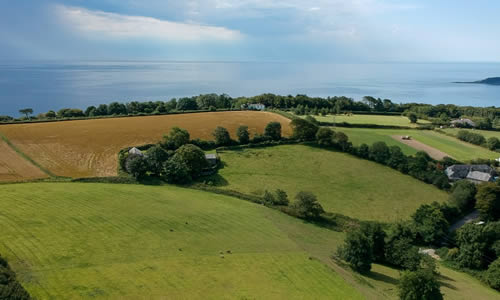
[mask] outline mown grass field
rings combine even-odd
[[[176,187],[128,185],[62,183],[29,183],[25,184],[0,185],[1,202],[0,223],[0,251],[12,265],[22,283],[32,295],[40,299],[77,299],[81,298],[122,299],[152,298],[215,299],[302,299],[306,298],[343,299],[362,299],[362,295],[320,260],[328,257],[342,241],[343,234],[320,228],[265,207],[229,197]]]
[[[358,146],[363,143],[370,145],[374,142],[379,141],[383,141],[390,145],[395,145],[400,146],[404,153],[408,155],[416,154],[416,150],[392,138],[392,136],[400,136],[409,135],[413,139],[446,153],[450,156],[461,161],[466,161],[478,158],[484,158],[491,159],[498,158],[499,154],[482,147],[463,142],[457,139],[434,131],[424,130],[403,130],[381,129],[347,128],[337,127],[335,130],[343,132],[348,135],[353,144]]]
[[[272,121],[282,122],[284,136],[291,134],[289,120],[277,114],[265,112],[244,111],[240,112],[224,112],[202,113],[139,117],[115,118],[27,124],[0,125],[0,130],[14,145],[42,166],[58,176],[74,177],[115,176],[117,172],[117,152],[125,147],[157,142],[175,126],[187,129],[190,133],[192,138],[213,139],[212,132],[218,126],[226,127],[234,139],[236,130],[240,125],[247,125],[252,134],[263,132],[266,125]]]
[[[399,126],[416,127],[419,125],[430,124],[430,122],[426,120],[418,120],[417,124],[412,124],[408,118],[404,116],[395,116],[373,115],[359,115],[355,114],[350,116],[348,115],[341,114],[339,115],[314,116],[318,121],[323,122],[332,122],[339,123],[344,122],[352,124],[371,124],[393,126]]]
[[[315,193],[326,211],[339,213],[352,217],[364,220],[391,221],[408,218],[421,204],[436,201],[441,202],[446,200],[448,196],[445,192],[384,166],[343,153],[335,152],[302,145],[287,145],[269,148],[247,149],[239,151],[224,151],[220,155],[225,167],[219,171],[216,182],[224,189],[234,190],[247,194],[253,194],[262,195],[266,189],[272,191],[279,188],[285,190],[292,199],[298,191],[309,191]]]

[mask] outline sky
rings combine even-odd
[[[142,60],[241,61],[355,62],[500,62],[500,1],[494,0],[399,0],[164,0],[0,0],[0,61],[27,60]]]

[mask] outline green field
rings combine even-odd
[[[122,185],[63,183],[31,183],[27,184],[0,185],[1,202],[0,223],[0,252],[10,262],[23,284],[32,295],[40,299],[111,298],[129,299],[146,298],[220,299],[224,298],[251,299],[275,298],[281,299],[327,298],[332,299],[361,299],[362,295],[324,263],[309,256],[327,257],[334,251],[343,238],[342,234],[319,228],[265,207],[228,197],[183,188]]]
[[[348,128],[338,127],[335,130],[346,133],[353,144],[358,146],[363,143],[370,145],[374,142],[379,141],[383,141],[390,145],[396,145],[400,146],[405,154],[410,155],[414,154],[418,151],[398,141],[394,140],[391,136],[398,135],[398,136],[409,135],[414,139],[448,154],[455,159],[462,161],[466,161],[478,158],[484,158],[491,159],[498,158],[499,154],[482,147],[463,142],[457,139],[434,131],[426,130],[402,130],[380,129]]]
[[[495,137],[499,139],[500,139],[500,131],[493,131],[481,130],[473,129],[475,130],[467,129],[451,128],[447,128],[442,130],[450,134],[456,135],[460,130],[465,130],[480,134],[484,136],[487,139],[491,137]]]
[[[430,124],[430,122],[426,120],[418,120],[418,124],[412,124],[407,117],[403,116],[367,115],[353,115],[351,116],[342,114],[340,115],[314,116],[318,121],[323,122],[332,122],[339,123],[344,122],[352,124],[373,124],[391,126],[402,126],[415,127],[419,125]]]
[[[406,175],[387,167],[343,153],[336,152],[300,145],[287,145],[269,148],[249,149],[238,151],[226,151],[220,154],[222,162],[226,165],[219,172],[219,181],[221,188],[233,190],[248,194],[262,195],[265,190],[284,189],[292,198],[298,191],[310,191],[316,194],[325,210],[365,220],[392,221],[409,217],[421,204],[436,201],[441,202],[447,199],[446,193]]]

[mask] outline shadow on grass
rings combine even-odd
[[[365,274],[366,276],[367,277],[374,280],[384,282],[390,284],[397,285],[399,282],[399,280],[389,276],[373,271],[368,272],[370,273]]]

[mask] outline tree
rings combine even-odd
[[[491,263],[486,272],[484,277],[487,284],[491,287],[495,289],[500,290],[500,258],[498,258],[492,263]]]
[[[188,144],[190,140],[190,136],[188,131],[184,129],[182,129],[178,127],[173,127],[170,131],[169,136],[165,135],[163,139],[163,143],[162,146],[167,149],[172,150],[178,149],[179,148],[184,145]]]
[[[291,120],[290,126],[292,127],[293,131],[293,137],[297,139],[311,141],[309,140],[314,140],[314,139],[319,128],[317,125],[306,120],[298,118]]]
[[[449,199],[449,202],[455,206],[461,211],[466,211],[474,207],[475,203],[475,197],[477,190],[475,184],[469,181],[465,180],[460,180],[453,185]]]
[[[359,272],[366,272],[370,271],[372,263],[374,259],[373,254],[373,241],[367,236],[359,229],[354,231],[348,232],[343,245],[338,251],[341,258],[348,262],[353,269]]]
[[[386,164],[390,156],[390,152],[388,147],[386,143],[384,142],[375,142],[370,148],[370,153],[369,155],[370,159],[382,164]]]
[[[221,146],[231,145],[231,140],[230,135],[227,129],[223,127],[219,126],[214,130],[213,135],[215,137],[215,141],[216,145]]]
[[[173,157],[177,160],[184,163],[187,167],[188,172],[191,177],[195,178],[200,176],[204,168],[208,166],[207,160],[206,160],[204,151],[198,147],[191,144],[187,144],[177,149]]]
[[[382,227],[379,223],[362,223],[360,228],[361,232],[365,235],[370,239],[372,244],[372,248],[373,260],[377,262],[385,262],[385,242],[386,234]]]
[[[275,201],[275,198],[273,194],[266,190],[264,193],[263,200],[265,204],[269,205],[273,205]]]
[[[20,109],[19,112],[20,113],[25,115],[27,119],[28,118],[29,120],[29,115],[33,114],[33,109],[31,108],[23,108],[25,109]]]
[[[248,130],[248,126],[239,126],[236,133],[239,143],[242,144],[248,144],[250,139],[249,131]]]
[[[176,158],[175,156],[165,162],[163,172],[165,176],[166,181],[170,183],[181,184],[190,182],[192,179],[190,175],[188,167],[184,161],[178,156]]]
[[[290,203],[289,202],[288,196],[286,192],[280,189],[277,189],[275,192],[275,198],[274,196],[275,201],[274,205],[282,205],[286,206]]]
[[[197,110],[198,108],[196,100],[192,98],[182,98],[178,100],[177,104],[176,109],[181,111],[192,110]]]
[[[448,231],[449,225],[443,214],[440,209],[440,203],[435,202],[430,205],[425,204],[420,206],[417,210],[412,216],[416,232],[418,237],[423,243],[427,244],[431,243],[437,245],[442,238],[446,236]]]
[[[87,107],[84,114],[89,117],[94,116],[95,116],[96,108],[95,106],[91,106]]]
[[[333,138],[334,132],[329,128],[322,127],[321,129],[320,127],[316,134],[316,142],[321,146],[327,146],[325,147],[331,146],[333,142]]]
[[[364,143],[360,145],[357,152],[358,156],[362,158],[369,158],[370,150],[368,145]]]
[[[7,299],[26,300],[31,299],[29,294],[23,287],[16,278],[16,274],[12,271],[6,260],[4,260],[0,255],[0,299]]]
[[[137,179],[142,177],[145,176],[148,170],[148,165],[146,160],[143,156],[139,155],[132,155],[127,158],[126,165],[126,171]]]
[[[276,141],[281,139],[281,130],[282,128],[280,123],[278,122],[271,122],[267,124],[265,128],[264,135],[270,137],[271,139]]]
[[[411,113],[408,114],[408,117],[411,123],[417,123],[418,119],[418,118],[416,114],[411,112]]]
[[[407,158],[404,154],[399,146],[391,146],[389,149],[389,158],[387,162],[387,165],[394,169],[396,169],[402,172],[406,173],[408,168],[408,162]]]
[[[391,225],[385,241],[385,250],[384,252],[386,261],[395,266],[410,270],[415,270],[419,268],[422,256],[418,251],[418,248],[413,245],[415,238],[415,233],[413,232],[411,223],[405,222],[399,222]]]
[[[146,158],[148,165],[149,169],[152,173],[158,175],[159,177],[164,169],[164,165],[167,160],[168,160],[169,156],[167,152],[159,145],[155,145],[147,150],[146,153]]]
[[[476,199],[476,208],[480,211],[481,217],[487,220],[498,220],[500,217],[500,186],[493,183],[486,183],[480,185],[477,190]]]
[[[485,231],[483,226],[469,223],[461,227],[457,232],[456,242],[459,247],[459,251],[458,255],[455,259],[461,267],[476,269],[484,268],[487,264],[487,259],[485,255],[487,252],[490,239],[488,232]]]
[[[45,115],[45,117],[51,119],[56,118],[57,115],[56,114],[53,110],[49,110]]]
[[[345,152],[346,151],[350,150],[352,147],[352,143],[349,142],[348,137],[345,133],[341,132],[337,132],[333,134],[333,144],[339,149]]]
[[[106,104],[100,104],[93,113],[97,116],[104,116],[108,114],[108,108]]]
[[[317,219],[324,211],[321,205],[317,200],[317,197],[313,193],[301,191],[295,196],[296,202],[294,207],[299,217],[307,219]]]
[[[440,300],[444,298],[440,291],[440,285],[437,279],[435,274],[431,271],[427,270],[419,270],[414,272],[410,271],[404,271],[401,276],[398,285],[399,295],[400,299],[405,300]]]
[[[500,150],[500,140],[498,138],[494,137],[489,137],[487,141],[487,145],[489,149],[494,151],[496,150]]]
[[[125,105],[117,102],[113,102],[109,104],[107,114],[110,115],[122,115],[127,113],[127,110]]]

